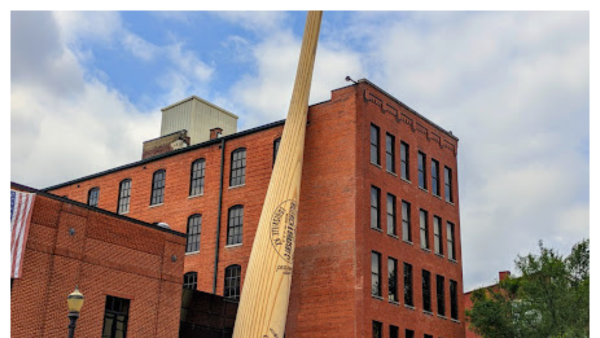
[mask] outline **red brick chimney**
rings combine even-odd
[[[510,277],[511,274],[510,271],[500,271],[499,274],[499,281],[502,281],[509,277]]]
[[[210,140],[216,139],[222,135],[223,129],[219,127],[215,127],[215,128],[210,129]]]

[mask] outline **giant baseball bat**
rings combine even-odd
[[[280,145],[265,199],[245,276],[233,334],[233,338],[283,338],[288,309],[294,253],[299,198],[309,95],[322,14],[322,11],[309,11],[307,17],[295,82],[287,118],[283,131]]]

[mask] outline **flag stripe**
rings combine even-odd
[[[27,238],[34,200],[35,194],[16,191],[11,190],[11,278],[21,278],[22,262],[26,245]]]

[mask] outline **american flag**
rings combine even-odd
[[[33,205],[36,194],[17,191],[11,189],[11,206],[10,210],[11,214],[11,278],[20,278],[22,271],[22,262],[25,250],[25,249]]]

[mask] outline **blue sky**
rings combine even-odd
[[[422,12],[376,11],[372,12],[328,12],[324,14],[311,95],[311,104],[327,100],[332,90],[346,85],[345,76],[368,79],[459,137],[459,181],[465,290],[495,282],[498,271],[513,269],[516,255],[535,251],[540,239],[566,253],[575,242],[589,236],[590,47],[589,12]],[[223,107],[240,116],[239,131],[284,118],[289,101],[305,17],[304,11],[284,12],[13,12],[11,16],[10,110],[11,146],[11,180],[39,188],[139,160],[143,141],[160,135],[160,108],[194,94]]]

